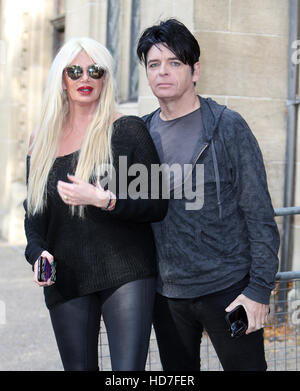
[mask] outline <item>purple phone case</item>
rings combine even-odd
[[[44,264],[44,276],[46,281],[51,277],[52,269],[51,265],[47,260]]]

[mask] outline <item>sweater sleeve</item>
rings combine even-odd
[[[25,232],[27,240],[27,244],[25,250],[25,258],[33,267],[35,262],[43,251],[48,248],[45,241],[46,233],[47,221],[45,212],[42,214],[28,215],[27,206],[27,200],[25,200],[23,204],[25,210],[24,225]],[[27,159],[27,172],[26,177],[28,183],[29,169],[29,156]]]
[[[233,181],[238,193],[240,210],[243,214],[246,222],[250,247],[251,257],[250,280],[249,284],[245,289],[243,294],[253,300],[264,304],[268,304],[271,291],[274,287],[275,283],[275,276],[278,269],[278,252],[280,241],[278,229],[274,217],[274,211],[268,189],[267,179],[262,154],[256,139],[244,119],[236,113],[234,113],[234,119],[229,126],[234,130],[234,137],[227,141],[227,149],[229,152],[232,164]]]
[[[24,227],[27,240],[27,244],[25,250],[25,258],[33,267],[35,262],[41,254],[47,247],[46,243],[42,236],[42,234],[45,229],[45,217],[42,215],[36,215],[28,217],[27,208],[27,200],[25,200],[23,204],[25,210]]]
[[[152,179],[152,171],[153,165],[160,165],[159,157],[151,137],[143,121],[137,117],[131,116],[121,120],[115,139],[115,161],[114,165],[116,168],[116,192],[117,202],[114,210],[107,212],[95,207],[87,207],[89,214],[94,216],[100,213],[108,213],[112,216],[124,220],[131,220],[137,222],[154,222],[162,220],[166,216],[168,205],[168,200],[162,198],[162,179],[161,175],[156,177],[157,181]]]

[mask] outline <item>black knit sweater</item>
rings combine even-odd
[[[156,256],[154,241],[150,223],[163,219],[167,211],[167,201],[160,199],[151,199],[150,193],[148,199],[137,198],[119,199],[119,190],[117,185],[117,202],[115,209],[109,212],[93,206],[87,206],[84,219],[72,215],[69,206],[62,202],[57,191],[57,180],[68,181],[67,173],[74,174],[78,158],[78,152],[56,158],[50,172],[47,185],[47,200],[45,212],[29,217],[27,213],[26,201],[24,202],[25,214],[25,230],[27,241],[25,256],[28,262],[33,265],[42,251],[46,250],[53,255],[57,265],[57,280],[54,285],[44,288],[45,299],[47,307],[51,308],[56,304],[72,298],[120,285],[127,282],[156,275]],[[119,171],[119,156],[126,156],[128,167],[135,163],[141,163],[148,168],[149,176],[149,194],[151,189],[150,182],[150,164],[159,164],[159,159],[150,135],[143,122],[140,118],[133,116],[123,116],[115,122],[112,140],[112,147],[118,186],[119,180],[119,175],[123,175],[123,169]],[[127,176],[128,185],[139,176],[138,172],[136,176]],[[30,157],[27,156],[27,179],[29,174]]]

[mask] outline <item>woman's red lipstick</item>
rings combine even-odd
[[[77,91],[81,93],[80,94],[84,95],[88,95],[92,93],[93,89],[91,86],[82,86],[78,88]]]

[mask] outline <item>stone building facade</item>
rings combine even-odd
[[[288,43],[289,21],[289,0],[161,0],[52,0],[0,0],[0,165],[2,169],[0,180],[0,235],[11,242],[24,242],[22,202],[26,195],[25,176],[25,159],[29,136],[34,127],[40,107],[43,89],[51,61],[57,50],[64,41],[76,36],[88,36],[98,40],[110,49],[116,61],[115,71],[120,109],[123,113],[142,115],[158,106],[147,83],[144,70],[138,63],[135,53],[136,40],[143,29],[163,19],[174,17],[186,24],[198,39],[201,49],[201,74],[196,91],[203,96],[210,96],[214,99],[241,113],[249,124],[260,144],[265,162],[271,196],[275,208],[283,206],[284,196],[286,155],[285,151],[286,137]],[[300,235],[300,221],[297,216],[293,221],[293,234],[295,239],[293,269],[300,270],[300,247],[296,240]],[[299,184],[295,191],[295,204],[300,204]],[[277,219],[280,228],[283,220]],[[300,157],[296,156],[296,168]]]

